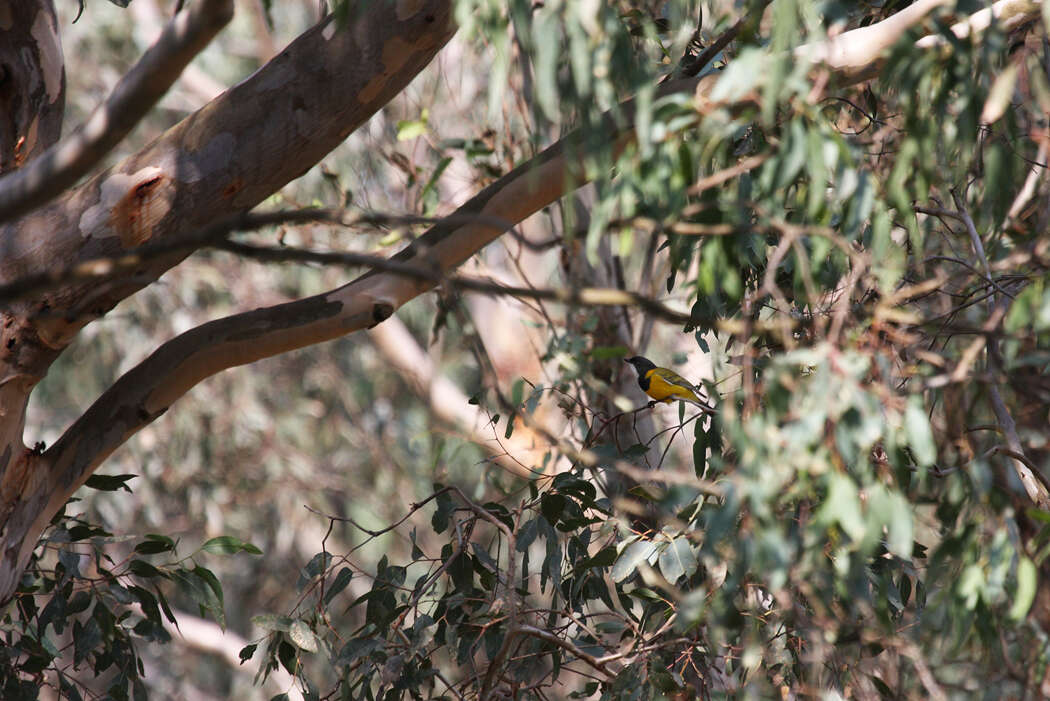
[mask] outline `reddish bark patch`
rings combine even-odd
[[[112,209],[112,224],[119,236],[123,247],[128,248],[140,245],[151,238],[153,226],[168,212],[169,204],[160,194],[166,177],[157,175],[132,188]]]
[[[244,181],[238,177],[231,182],[223,189],[221,194],[224,199],[231,199],[244,188]]]
[[[14,160],[15,168],[21,168],[25,161],[26,155],[23,150],[26,142],[25,136],[24,135],[19,138],[14,147]]]

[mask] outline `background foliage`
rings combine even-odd
[[[277,691],[309,698],[675,698],[722,697],[997,698],[1047,692],[1049,602],[1040,591],[1050,517],[1034,508],[1016,479],[1012,460],[1046,469],[1050,290],[1047,277],[1049,50],[1043,24],[957,40],[946,10],[894,45],[879,79],[840,86],[789,52],[828,33],[876,23],[906,2],[705,2],[705,43],[745,15],[755,20],[713,64],[722,74],[708,101],[655,96],[660,79],[675,72],[696,28],[697,4],[462,1],[460,34],[409,91],[274,202],[438,216],[577,126],[591,130],[626,97],[637,96],[637,142],[620,155],[601,149],[583,163],[597,182],[539,215],[478,256],[471,269],[499,280],[541,287],[623,287],[690,313],[684,329],[632,308],[568,306],[528,299],[491,301],[449,288],[398,313],[413,338],[481,412],[474,427],[447,421],[433,404],[451,399],[419,390],[379,344],[359,335],[212,378],[121,451],[47,535],[20,599],[4,613],[6,698],[33,697],[42,684],[65,696],[245,697],[264,693],[216,657],[202,657],[164,622],[206,615],[245,637],[242,670],[292,674]],[[345,278],[346,270],[262,266],[220,254],[204,253],[89,328],[38,391],[29,422],[47,442],[113,379],[160,340],[220,314],[320,291]],[[206,78],[230,84],[309,23],[315,4],[273,4],[248,13],[201,63]],[[138,0],[126,11],[94,3],[64,40],[105,69],[70,73],[73,100],[99,88],[78,82],[118,74],[152,3]],[[639,352],[703,382],[715,411],[646,405],[621,359]],[[294,246],[388,252],[415,233],[408,228],[347,232],[315,226],[257,235]],[[129,150],[206,98],[202,79],[180,89]],[[527,431],[537,442],[516,473],[496,461],[506,440]],[[919,50],[913,40],[930,31],[944,38],[944,50]],[[998,409],[1017,423],[1015,442]]]

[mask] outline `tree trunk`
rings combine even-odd
[[[138,153],[21,218],[0,226],[0,284],[93,259],[116,258],[140,244],[177,242],[234,212],[248,210],[314,165],[397,94],[422,70],[455,32],[448,0],[378,3],[341,30],[330,17],[303,34],[264,67],[174,127]],[[145,406],[124,406],[87,436],[67,433],[59,443],[76,449],[45,452],[27,449],[21,442],[29,393],[80,329],[184,259],[186,252],[146,260],[133,274],[106,284],[84,283],[53,289],[30,300],[4,304],[0,348],[0,602],[10,598],[44,526],[91,472],[68,467],[95,465],[139,427],[168,408],[166,402],[155,413]],[[0,98],[9,109],[0,128],[0,159],[20,165],[56,141],[65,86],[54,11],[49,2],[5,3],[0,10],[0,28],[9,27],[0,56],[5,75],[26,76],[18,82],[5,80]],[[196,337],[197,347],[176,349],[186,356],[218,341],[205,333]],[[180,360],[169,352],[163,359],[168,370]]]

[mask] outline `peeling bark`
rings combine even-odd
[[[64,111],[65,73],[57,20],[52,0],[0,0],[0,174],[16,170],[56,142],[60,136]]]

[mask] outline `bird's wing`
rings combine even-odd
[[[658,375],[668,383],[687,390],[695,396],[696,392],[696,387],[690,383],[685,379],[673,371],[663,368],[658,368],[653,372]]]

